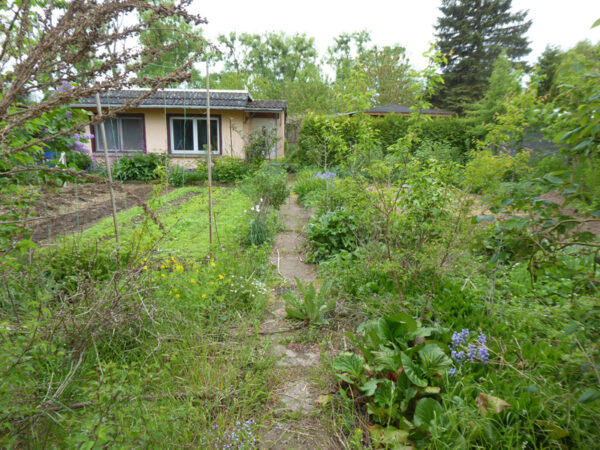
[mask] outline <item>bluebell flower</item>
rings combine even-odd
[[[486,344],[487,340],[487,337],[481,331],[478,336],[478,337],[477,341],[481,344]]]
[[[448,374],[453,377],[456,377],[456,368],[451,368],[450,370],[449,368]]]

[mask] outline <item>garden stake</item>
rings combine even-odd
[[[116,254],[117,264],[120,265],[120,243],[117,216],[116,206],[111,169],[109,162],[107,148],[107,143],[104,120],[100,122],[100,128],[103,142],[105,165],[106,165],[107,175],[109,182],[109,186],[112,208],[112,212],[115,232],[116,250]],[[101,116],[102,112],[99,94],[95,94],[98,115]]]
[[[206,62],[206,81],[207,121],[207,160],[208,182],[209,220],[209,255],[212,260],[212,246],[213,242],[212,221],[213,214],[212,193],[212,174],[211,147],[210,106],[209,73],[209,60],[207,55]]]

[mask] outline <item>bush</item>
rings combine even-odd
[[[277,128],[263,127],[253,130],[248,136],[248,141],[245,147],[246,160],[251,163],[258,164],[267,159],[270,159],[271,151],[280,139],[277,133]]]
[[[74,151],[67,151],[66,154],[66,161],[68,166],[75,166],[79,170],[85,170],[90,167],[92,162],[91,158],[88,154],[80,152]]]
[[[307,231],[312,250],[309,255],[309,259],[314,262],[326,259],[339,252],[344,251],[353,251],[357,246],[357,239],[355,233],[358,228],[357,220],[344,206],[331,211],[327,212],[314,219],[309,223]]]
[[[187,169],[182,166],[171,166],[168,171],[167,174],[169,184],[176,187],[181,187],[195,183],[202,182],[207,180],[207,175],[206,166],[201,165],[196,169]]]
[[[265,163],[252,175],[247,177],[242,184],[242,189],[253,201],[255,205],[259,204],[263,207],[270,207],[279,208],[286,200],[289,195],[289,190],[287,186],[287,174],[282,168],[273,164]]]
[[[348,147],[354,147],[359,141],[366,122],[368,127],[373,129],[376,140],[376,144],[385,150],[407,134],[409,123],[409,117],[391,114],[381,118],[374,118],[357,115],[350,117],[345,116],[329,120],[328,127],[323,127],[323,121],[319,120],[319,116],[309,115],[303,120],[298,139],[298,148],[289,158],[300,165],[310,165],[315,164],[315,143],[322,140],[324,133],[330,132],[333,127]],[[443,143],[453,149],[453,161],[464,162],[476,139],[481,137],[476,130],[475,125],[471,119],[453,118],[435,118],[422,124],[417,134],[417,141],[421,141]],[[343,154],[334,151],[330,158],[330,165],[338,164],[343,161]],[[416,147],[410,150],[416,151]]]
[[[495,192],[503,179],[512,178],[512,181],[516,181],[530,170],[527,164],[529,157],[529,152],[523,152],[514,157],[505,153],[494,155],[491,150],[482,150],[475,153],[473,159],[465,166],[465,186],[475,193],[488,193]]]
[[[113,170],[113,174],[116,179],[123,181],[133,180],[144,181],[149,181],[158,178],[159,175],[158,168],[166,165],[166,155],[164,155],[149,153],[151,154],[137,154],[131,158],[121,158],[114,163]]]
[[[293,191],[297,194],[300,204],[307,206],[306,204],[307,196],[315,192],[324,191],[326,188],[326,179],[322,177],[317,177],[317,171],[311,168],[302,170],[297,176],[296,182],[293,187]]]
[[[224,156],[214,160],[213,172],[212,173],[213,180],[226,183],[232,183],[241,180],[251,173],[253,169],[253,166],[241,159]]]

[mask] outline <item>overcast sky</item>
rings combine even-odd
[[[373,42],[380,45],[387,45],[398,43],[406,48],[410,60],[418,69],[424,66],[423,53],[434,39],[434,25],[438,17],[441,0],[342,0],[301,0],[296,2],[277,0],[252,0],[206,1],[194,0],[193,11],[204,16],[210,21],[205,27],[207,37],[213,38],[222,33],[233,31],[239,32],[261,33],[269,31],[284,31],[291,34],[299,32],[315,38],[321,56],[332,42],[334,37],[342,33],[365,29],[371,32]],[[528,60],[534,62],[548,44],[560,45],[565,50],[584,38],[596,42],[600,40],[600,26],[591,31],[592,23],[600,17],[600,0],[513,0],[513,10],[528,10],[533,23],[528,34],[532,50]]]

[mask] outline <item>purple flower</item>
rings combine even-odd
[[[480,332],[477,340],[479,344],[485,345],[487,341],[487,337],[481,332]]]
[[[489,349],[484,345],[483,345],[478,348],[478,357],[483,364],[487,364],[489,359]]]
[[[456,377],[456,368],[451,368],[450,370],[449,368],[448,374],[453,377]]]
[[[475,344],[469,344],[467,351],[467,356],[471,362],[475,360],[477,356],[478,348]]]
[[[84,139],[90,140],[94,138],[94,136],[95,135],[87,133],[89,134],[85,134],[81,136]]]
[[[65,90],[71,90],[73,87],[71,83],[65,80],[62,81],[62,86],[63,86]]]
[[[332,179],[336,177],[336,174],[333,172],[327,171],[325,172],[319,172],[313,175],[313,178],[326,179]]]
[[[66,111],[65,115],[68,120],[72,119],[72,113],[69,109],[68,111]]]

